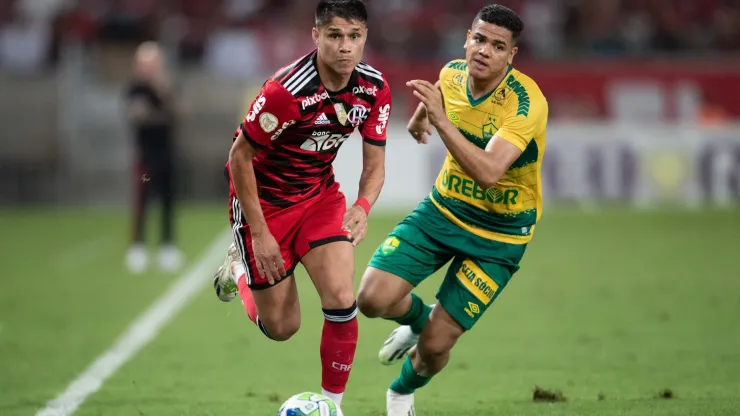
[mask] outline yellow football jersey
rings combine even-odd
[[[515,244],[524,244],[531,240],[536,223],[542,215],[542,204],[541,166],[545,149],[548,106],[546,99],[535,82],[527,76],[511,67],[497,88],[484,96],[474,100],[469,91],[467,66],[464,60],[456,60],[447,64],[440,72],[440,86],[444,99],[445,110],[449,119],[468,140],[483,149],[494,135],[511,143],[521,149],[522,153],[496,185],[488,189],[483,189],[466,173],[449,152],[430,195],[431,200],[446,217],[462,228],[484,238]]]

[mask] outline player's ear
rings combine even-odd
[[[464,48],[467,49],[467,46],[471,36],[471,30],[469,29],[467,30],[466,39],[464,44]]]
[[[318,46],[319,40],[319,30],[315,27],[313,27],[312,30],[312,39],[316,46]]]
[[[518,51],[518,47],[516,46],[515,45],[512,49],[510,56],[508,58],[508,64],[511,65],[512,65],[514,56],[516,55]]]

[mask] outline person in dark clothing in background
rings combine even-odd
[[[153,193],[161,199],[162,209],[161,239],[158,260],[160,269],[170,272],[179,269],[183,260],[182,255],[173,243],[174,191],[174,131],[176,106],[170,82],[164,70],[162,51],[156,43],[146,42],[138,47],[135,57],[135,74],[126,91],[127,114],[135,138],[136,160],[133,230],[132,242],[126,260],[129,270],[135,273],[142,273],[148,266],[148,254],[144,241],[144,235],[146,212]]]

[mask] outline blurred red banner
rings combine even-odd
[[[603,60],[535,61],[515,60],[515,67],[535,80],[543,91],[551,104],[551,110],[557,111],[558,102],[580,107],[593,118],[609,118],[614,116],[609,92],[620,85],[647,84],[661,92],[665,107],[665,120],[680,120],[676,92],[680,86],[691,86],[698,92],[701,105],[722,110],[728,118],[740,118],[740,60],[704,60],[694,59],[672,60]],[[405,99],[414,99],[405,83],[410,77],[436,81],[443,62],[418,64],[378,62],[376,66],[386,74],[397,97]]]

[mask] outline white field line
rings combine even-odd
[[[232,233],[228,230],[216,238],[187,272],[174,282],[172,286],[132,323],[126,332],[106,351],[95,360],[87,369],[68,385],[67,389],[38,412],[36,416],[67,416],[73,414],[86,399],[100,389],[105,381],[110,377],[125,363],[134,356],[146,345],[156,337],[164,325],[168,322],[208,283],[216,268],[225,255]]]

